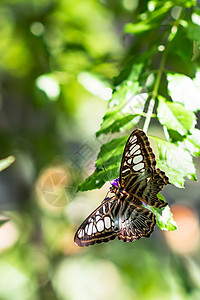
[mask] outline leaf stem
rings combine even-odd
[[[166,60],[167,49],[166,48],[164,52],[161,60],[160,67],[157,74],[155,83],[154,88],[152,92],[152,97],[149,103],[147,114],[143,128],[144,132],[146,132],[147,133],[150,122],[152,115],[155,104],[155,101],[157,97],[161,79],[162,77],[162,73],[163,73]]]

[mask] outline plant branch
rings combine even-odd
[[[152,92],[152,97],[149,103],[148,110],[147,109],[147,114],[143,128],[143,130],[147,133],[150,122],[152,115],[155,104],[155,101],[157,97],[160,84],[161,79],[162,77],[162,73],[163,73],[166,60],[167,49],[164,50],[163,55],[161,60],[160,67],[157,74],[155,83],[154,88]]]

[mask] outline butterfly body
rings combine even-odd
[[[74,240],[77,245],[82,247],[92,245],[96,243],[106,242],[117,237],[124,242],[131,242],[142,237],[149,237],[153,231],[154,227],[156,223],[154,214],[148,209],[143,206],[146,204],[159,208],[165,207],[167,203],[157,197],[158,192],[169,182],[168,178],[162,170],[156,168],[155,156],[153,153],[146,135],[142,130],[136,129],[131,134],[126,144],[122,159],[119,178],[114,180],[109,192],[110,196],[105,198],[99,207],[88,216],[78,229],[75,235]]]

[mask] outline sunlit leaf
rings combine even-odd
[[[196,129],[191,130],[191,135],[188,135],[183,141],[183,145],[184,143],[185,148],[189,150],[191,154],[197,157],[200,156],[200,130],[195,128]]]
[[[161,209],[160,209],[153,207],[148,206],[149,209],[155,214],[156,218],[156,222],[159,228],[163,230],[172,231],[177,230],[177,225],[175,221],[173,219],[173,215],[171,211],[169,206],[167,204],[167,206]]]
[[[94,74],[90,72],[83,72],[79,74],[78,79],[79,83],[87,90],[92,94],[96,96],[100,97],[105,100],[109,100],[112,96],[112,90],[110,87],[109,82],[100,76],[96,74]],[[107,90],[107,95],[106,93]]]
[[[148,209],[149,209],[155,214],[156,218],[156,222],[159,228],[163,230],[172,231],[177,230],[177,226],[175,221],[173,219],[173,215],[170,209],[169,205],[161,209],[147,205]],[[158,198],[164,201],[165,201],[164,196],[163,198],[162,194],[158,193]]]
[[[54,75],[50,73],[48,74],[44,74],[39,76],[36,80],[36,86],[46,94],[49,100],[53,101],[57,100],[58,97],[60,93],[60,87]]]
[[[129,23],[125,25],[124,32],[126,33],[130,33],[135,34],[144,33],[147,31],[151,30],[156,27],[163,17],[169,10],[171,8],[172,4],[170,1],[166,1],[168,2],[163,3],[163,5],[155,10],[152,11],[145,15],[140,15],[142,21],[137,22],[133,23]]]
[[[151,30],[151,29],[153,25],[149,24],[145,24],[141,22],[139,23],[135,23],[137,24],[130,23],[126,24],[126,26],[124,28],[124,32],[126,33],[130,33],[135,34],[142,33],[146,31]]]
[[[96,133],[97,138],[100,134],[106,134],[110,132],[112,133],[115,132],[122,130],[122,129],[127,130],[134,127],[139,121],[141,115],[142,115],[146,101],[148,97],[148,94],[144,93],[137,95],[132,94],[133,90],[128,85],[126,89],[123,88],[124,96],[123,94],[121,90],[120,90],[119,94],[116,91],[115,98],[119,95],[123,97],[123,105],[118,105],[117,107],[111,108],[108,111],[103,118],[103,121],[101,125],[101,129]],[[114,98],[111,100],[113,101],[116,99]],[[126,101],[125,103],[124,101],[125,99]]]
[[[119,132],[122,127],[128,123],[130,124],[130,121],[132,125],[130,126],[134,126],[137,122],[137,119],[134,123],[131,121],[139,115],[123,115],[115,116],[116,119],[112,119],[109,114],[106,114],[103,119],[104,123],[102,125],[102,129],[100,130],[96,133],[97,137],[101,134],[105,134],[110,133]],[[110,125],[107,124],[111,123],[110,124]]]
[[[86,180],[79,185],[78,188],[79,191],[86,191],[96,189],[100,189],[108,180],[107,173],[109,177],[112,180],[118,177],[119,175],[119,164],[117,164],[107,167],[106,168],[107,175],[102,167],[101,169],[97,168],[93,174],[86,178]]]
[[[165,172],[169,178],[170,182],[178,187],[184,187],[184,177],[187,177],[192,180],[196,180],[196,176],[195,169],[192,159],[192,157],[188,151],[184,149],[182,145],[176,145],[158,138],[153,137],[155,141],[156,141],[158,149],[159,154],[159,158],[157,162],[158,167],[164,171],[166,171]]]
[[[0,162],[0,172],[5,169],[9,167],[15,160],[15,157],[14,156],[10,156],[4,159],[1,159]]]
[[[103,121],[101,125],[100,130],[96,132],[97,138],[101,134],[106,134],[120,131],[121,130],[127,130],[133,127],[138,123],[143,112],[146,101],[148,97],[148,93],[141,93],[141,87],[139,86],[138,79],[142,71],[143,65],[144,64],[140,63],[132,66],[131,70],[128,74],[126,80],[123,81],[123,83],[116,87],[116,91],[113,94],[113,96],[109,103],[108,111],[103,118]]]
[[[108,143],[103,145],[101,148],[96,161],[96,169],[94,173],[90,176],[82,183],[78,186],[80,191],[85,191],[97,188],[101,188],[102,187],[104,183],[108,181],[108,178],[103,168],[102,169],[102,164],[104,165],[110,179],[111,180],[115,179],[115,178],[119,177],[119,173],[122,155],[125,144],[127,140],[127,136],[119,138],[115,139],[114,139]]]
[[[200,100],[199,102],[200,96],[200,86],[198,86],[195,80],[196,79],[192,80],[190,77],[180,74],[169,74],[167,75],[168,85],[168,89],[172,99],[175,102],[179,102],[183,104],[184,104],[185,108],[195,112],[195,111],[200,110]]]
[[[192,112],[187,110],[184,106],[178,103],[171,102],[167,101],[162,97],[160,95],[159,100],[159,102],[157,111],[158,115],[158,118],[161,124],[165,126],[169,129],[176,130],[181,135],[185,135],[192,129],[193,129],[196,123],[196,116]]]

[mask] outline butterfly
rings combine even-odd
[[[147,135],[141,129],[136,129],[131,133],[125,146],[122,158],[119,177],[112,182],[109,192],[109,197],[106,197],[102,202],[83,222],[78,229],[74,237],[74,243],[81,247],[92,245],[96,243],[107,242],[116,238],[125,242],[131,242],[139,239],[143,237],[149,237],[153,231],[156,223],[155,216],[145,205],[149,205],[158,208],[162,208],[169,204],[158,198],[157,194],[162,190],[163,186],[170,183],[168,178],[163,171],[156,167],[156,163],[155,156],[151,148]]]

